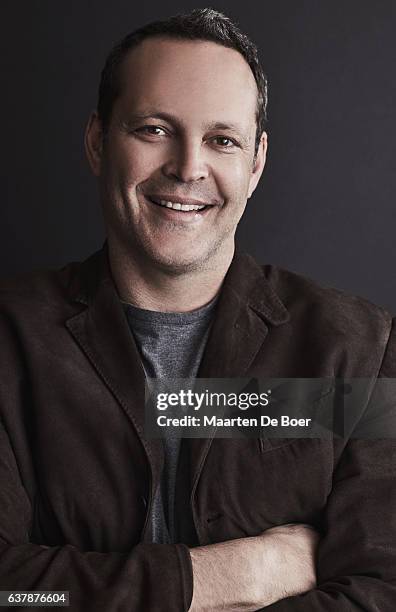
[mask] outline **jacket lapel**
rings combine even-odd
[[[152,472],[152,493],[159,479],[163,461],[163,450],[162,441],[158,439],[149,439],[144,436],[145,406],[144,387],[145,379],[139,353],[132,335],[118,295],[112,280],[107,259],[107,252],[103,250],[84,262],[81,272],[71,287],[74,300],[85,306],[83,310],[66,321],[66,326],[104,383],[111,391],[131,422],[145,451]]]
[[[279,326],[289,320],[289,313],[266,279],[262,267],[258,265],[252,257],[246,254],[236,252],[234,258],[225,278],[211,331],[198,375],[202,378],[225,378],[242,377],[248,374],[248,370],[268,333],[268,322],[273,326]]]
[[[236,252],[234,258],[225,278],[211,331],[198,374],[199,378],[240,378],[249,376],[249,369],[267,336],[269,330],[268,323],[273,326],[278,326],[289,320],[288,312],[266,279],[262,268],[248,255]],[[190,439],[190,478],[193,499],[201,471],[213,439]],[[199,532],[199,526],[196,525],[201,542],[205,539]]]

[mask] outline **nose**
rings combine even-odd
[[[207,178],[209,174],[209,170],[206,162],[204,158],[204,154],[201,141],[186,141],[175,143],[169,154],[169,158],[163,167],[163,172],[167,177],[180,182],[187,183],[198,181]]]

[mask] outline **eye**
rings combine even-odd
[[[140,127],[135,130],[138,133],[145,134],[151,136],[161,136],[166,135],[166,133],[165,129],[159,126],[153,125],[146,125]]]
[[[215,144],[221,148],[228,148],[226,149],[232,148],[239,145],[237,143],[234,139],[228,137],[222,136],[217,136],[212,139],[212,140]]]

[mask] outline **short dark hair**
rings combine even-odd
[[[179,39],[211,41],[236,50],[242,55],[252,70],[258,89],[256,120],[257,125],[255,150],[257,150],[261,135],[267,122],[267,80],[260,63],[256,45],[224,14],[209,8],[194,10],[188,14],[177,15],[161,21],[152,22],[130,33],[114,46],[107,58],[101,74],[98,97],[97,111],[105,134],[109,125],[114,101],[120,94],[119,68],[128,52],[147,38],[162,36]]]

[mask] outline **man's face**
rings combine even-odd
[[[97,116],[92,119],[86,140],[92,140],[90,161],[94,171],[100,178],[102,200],[110,245],[117,245],[124,252],[176,273],[207,268],[232,255],[235,230],[246,204],[259,179],[265,160],[265,137],[261,142],[258,154],[255,159],[257,86],[249,66],[238,52],[211,42],[201,41],[181,41],[163,38],[153,38],[146,40],[130,52],[122,64],[120,73],[121,93],[114,103],[109,129],[103,141]]]

